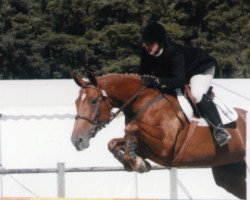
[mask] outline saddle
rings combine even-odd
[[[185,115],[189,122],[196,121],[198,121],[198,126],[209,126],[205,120],[201,115],[197,107],[193,96],[190,89],[190,86],[186,84],[184,88],[184,95],[179,87],[176,90],[176,95],[182,109]],[[237,127],[235,122],[238,118],[238,114],[237,113],[234,109],[227,106],[218,98],[216,96],[214,92],[213,91],[213,87],[210,87],[207,93],[211,98],[215,104],[220,115],[223,124],[228,128],[233,128]]]

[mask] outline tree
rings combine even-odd
[[[209,1],[203,0],[198,1],[192,0],[159,0],[155,1],[143,0],[45,0],[39,1],[31,0],[0,0],[0,79],[69,78],[72,70],[83,72],[90,68],[96,75],[113,72],[126,73],[136,73],[140,60],[140,36],[142,29],[149,21],[158,20],[164,25],[170,38],[181,44],[197,46],[205,49],[218,60],[220,68],[220,77],[250,77],[250,2],[246,0],[213,0]]]

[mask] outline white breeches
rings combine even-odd
[[[191,77],[190,82],[191,92],[196,102],[197,103],[199,103],[201,101],[203,94],[207,93],[208,90],[210,86],[212,80],[214,76],[215,71],[215,67],[214,66],[208,69],[202,74],[194,75],[195,76]]]

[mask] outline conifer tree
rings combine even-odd
[[[140,35],[143,27],[150,21],[157,20],[164,25],[170,38],[180,44],[197,46],[205,49],[218,60],[220,68],[220,77],[231,78],[250,78],[250,2],[246,0],[213,0],[209,1],[203,0],[159,0],[155,1],[143,0],[45,0],[38,1],[32,0],[0,0],[0,79],[26,79],[69,78],[72,70],[83,72],[90,68],[97,75],[113,72],[121,73],[136,72],[140,61],[140,52],[141,46]]]

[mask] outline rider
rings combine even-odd
[[[143,46],[141,56],[141,62],[139,70],[139,74],[143,75],[143,84],[148,87],[154,87],[164,91],[183,87],[185,83],[190,83],[191,92],[195,100],[196,105],[200,113],[208,122],[213,130],[213,135],[216,142],[219,146],[222,146],[229,143],[231,139],[231,135],[225,130],[217,109],[211,98],[207,93],[216,70],[218,68],[216,60],[205,51],[198,48],[181,46],[176,44],[167,37],[165,29],[159,22],[152,22],[145,27],[142,33],[142,38]],[[151,76],[144,76],[149,75]]]

